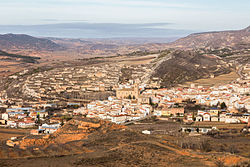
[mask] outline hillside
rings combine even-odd
[[[40,57],[26,56],[25,56],[18,54],[14,54],[8,53],[4,51],[0,50],[0,78],[4,76],[7,76],[12,74],[23,70],[39,63]]]
[[[32,166],[120,166],[201,166],[216,166],[215,162],[223,157],[224,159],[233,158],[237,158],[237,162],[243,159],[232,155],[228,155],[221,153],[214,153],[208,154],[200,152],[196,152],[182,149],[162,139],[152,136],[145,135],[127,127],[96,119],[79,118],[75,118],[66,124],[54,134],[45,136],[28,136],[21,138],[16,142],[16,146],[12,148],[8,147],[3,144],[0,145],[0,153],[1,157],[0,161],[0,165],[5,166],[23,166],[27,167]]]
[[[1,50],[0,51],[0,59],[1,61],[12,62],[16,62],[31,63],[37,63],[37,60],[41,58],[38,57],[26,56],[21,55],[13,54],[8,53]]]
[[[169,47],[176,48],[193,49],[204,48],[209,49],[214,48],[212,49],[225,48],[242,49],[246,49],[250,48],[250,26],[246,28],[241,30],[229,31],[207,32],[201,33],[197,33],[186,36],[188,37],[181,38],[172,43],[169,44]]]
[[[169,87],[173,86],[177,84],[183,83],[187,81],[191,81],[196,80],[202,78],[207,78],[231,72],[229,67],[220,57],[208,55],[203,55],[193,51],[181,51],[177,50],[172,52],[168,54],[164,54],[160,55],[155,66],[155,71],[152,77],[156,77],[160,78],[161,82],[161,85],[165,87]]]
[[[59,45],[55,43],[50,40],[42,38],[38,38],[23,34],[3,34],[5,35],[0,35],[0,49],[5,50],[24,50],[43,51],[50,51],[61,50],[64,48]]]

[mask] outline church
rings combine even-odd
[[[138,99],[140,93],[139,92],[139,86],[136,84],[130,88],[118,88],[116,91],[116,97],[119,99]]]

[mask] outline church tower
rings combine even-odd
[[[139,88],[139,86],[136,82],[134,85],[134,95],[137,100],[138,98],[140,93]]]

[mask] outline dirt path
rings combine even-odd
[[[0,133],[13,134],[26,135],[28,133],[24,132],[19,132],[15,131],[17,132],[13,131],[10,131],[0,130]]]

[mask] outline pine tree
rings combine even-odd
[[[220,105],[221,109],[226,109],[227,107],[225,103],[226,102],[222,102]]]

